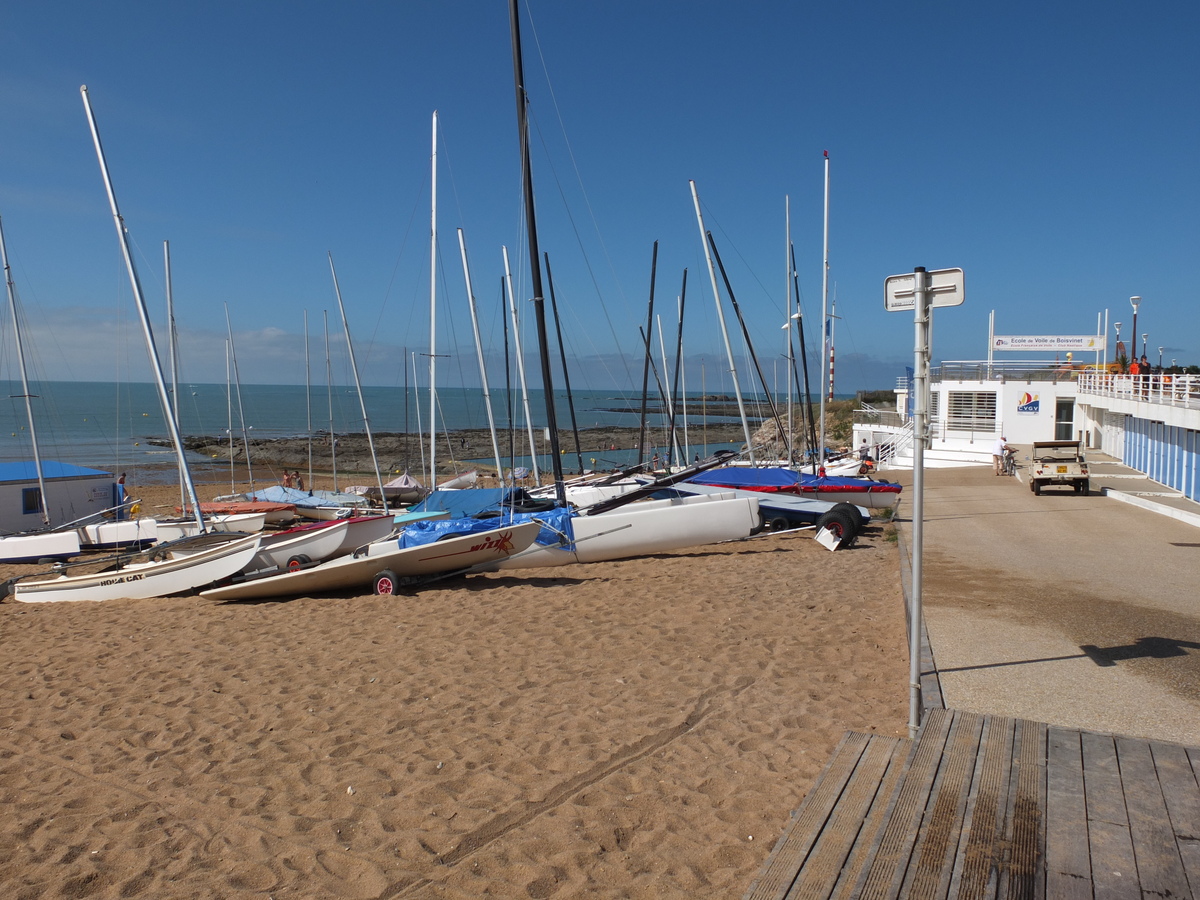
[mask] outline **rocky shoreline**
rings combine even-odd
[[[482,472],[494,472],[496,466],[487,462],[493,452],[488,429],[467,429],[447,433],[438,440],[439,474],[452,474],[462,470],[464,460]],[[372,436],[381,471],[386,473],[417,472],[424,470],[423,451],[428,449],[428,436],[414,433],[383,433]],[[254,465],[270,468],[306,470],[309,464],[310,439],[302,436],[285,438],[253,438],[249,440],[249,456]],[[579,430],[580,449],[586,460],[608,451],[637,449],[640,429],[625,427],[601,427]],[[373,475],[370,447],[365,433],[336,434],[336,462],[339,473]],[[692,442],[699,440],[712,444],[743,442],[744,434],[740,423],[720,423],[692,429]],[[186,436],[184,442],[186,450],[217,460],[229,460],[231,452],[228,438],[214,436]],[[323,432],[313,436],[311,444],[314,470],[325,472],[331,468],[333,457],[328,433]],[[559,443],[566,469],[573,472],[578,467],[575,457],[575,441],[572,432],[559,430]],[[660,428],[646,433],[647,454],[661,448],[666,440]],[[515,455],[528,455],[528,438],[523,432],[516,436]],[[245,462],[247,445],[235,439],[232,454],[234,461]],[[501,437],[501,453],[507,455],[509,443],[506,437]]]

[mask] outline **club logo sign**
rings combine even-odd
[[[1040,402],[1038,394],[1033,394],[1028,392],[1024,392],[1021,397],[1016,410],[1018,414],[1033,415],[1037,415],[1040,410]]]

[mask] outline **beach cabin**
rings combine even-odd
[[[43,462],[42,469],[47,497],[42,497],[34,461],[0,463],[0,533],[18,533],[43,528],[42,504],[49,513],[51,527],[55,527],[108,509],[116,504],[119,489],[111,473],[70,464],[51,461]]]

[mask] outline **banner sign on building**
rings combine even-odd
[[[1106,352],[1106,338],[1100,335],[1029,335],[1025,336],[1009,335],[994,335],[992,339],[992,349],[1010,351],[1069,351]]]

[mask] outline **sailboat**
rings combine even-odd
[[[81,94],[140,319],[164,417],[174,445],[181,474],[200,533],[173,543],[156,545],[143,553],[113,557],[101,571],[72,575],[68,565],[59,565],[44,578],[21,579],[11,586],[16,599],[27,602],[62,601],[100,601],[118,598],[149,598],[191,591],[242,570],[258,551],[261,535],[206,531],[204,522],[157,351],[146,305],[103,152],[99,133],[88,98],[87,87],[82,86]]]

